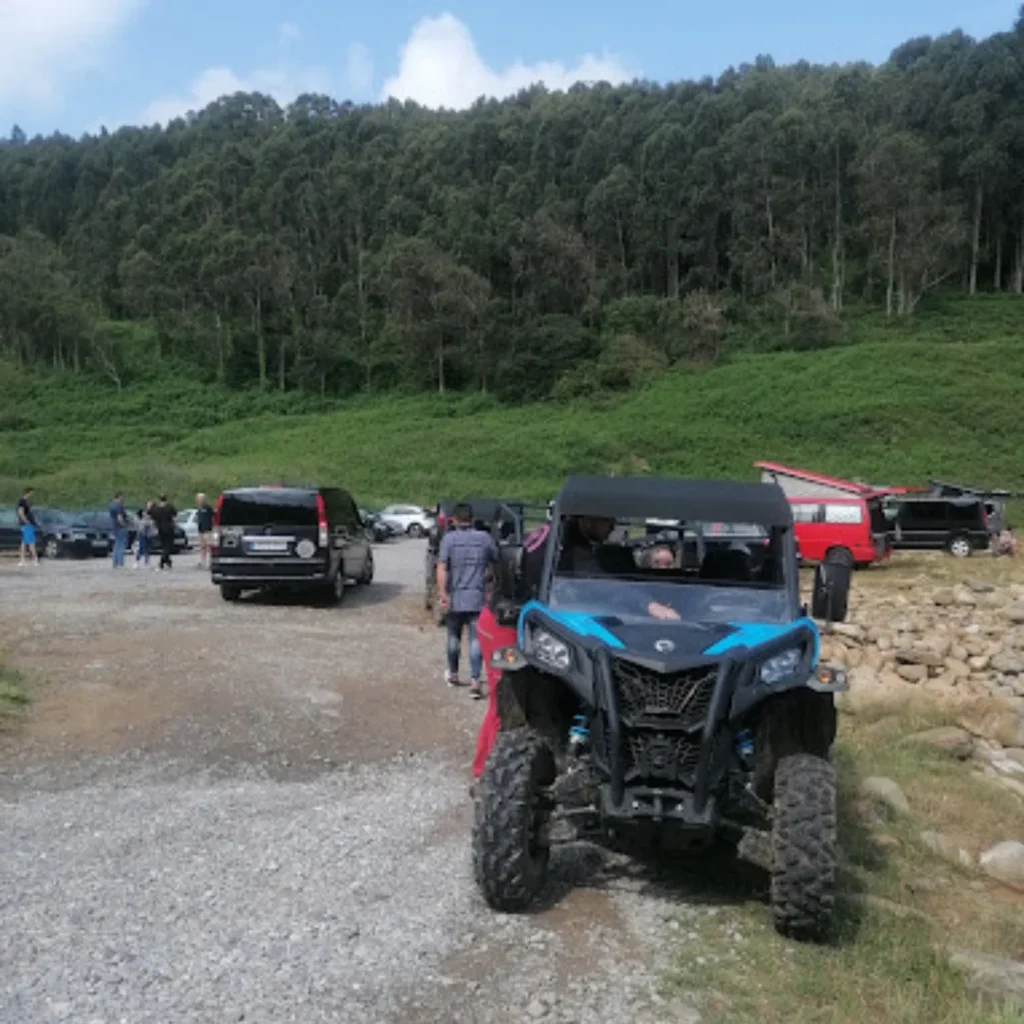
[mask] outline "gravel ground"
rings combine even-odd
[[[691,1007],[658,991],[676,930],[700,910],[701,882],[581,846],[557,850],[546,908],[526,916],[498,916],[484,907],[473,886],[469,861],[468,767],[482,706],[442,686],[441,637],[421,607],[422,543],[406,542],[377,548],[377,581],[332,610],[252,599],[228,606],[187,556],[170,573],[114,571],[104,562],[51,563],[31,570],[0,562],[0,650],[37,685],[29,718],[0,738],[0,1021],[114,1024],[232,1021],[259,1022],[594,1022],[698,1021]]]

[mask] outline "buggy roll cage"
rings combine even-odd
[[[721,480],[691,480],[664,478],[587,477],[570,476],[555,500],[550,522],[551,533],[537,597],[546,602],[560,556],[566,518],[588,516],[621,519],[748,523],[766,528],[770,534],[773,528],[782,530],[783,564],[795,563],[796,553],[791,505],[779,485]],[[793,614],[800,608],[798,573],[787,573],[785,584]]]

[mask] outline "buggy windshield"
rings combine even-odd
[[[563,521],[559,554],[547,599],[553,608],[610,615],[626,620],[675,619],[720,623],[735,621],[774,623],[791,619],[784,528],[769,528],[756,524],[669,520],[643,521],[583,520],[574,517]]]
[[[549,607],[560,610],[584,612],[588,614],[613,616],[629,624],[668,618],[651,611],[654,605],[669,609],[682,621],[722,624],[733,622],[760,623],[782,623],[791,619],[785,588],[727,586],[680,582],[657,582],[622,579],[587,579],[559,576],[554,579],[549,598]]]

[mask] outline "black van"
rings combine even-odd
[[[374,572],[372,549],[355,503],[349,493],[339,488],[311,488],[263,486],[228,490],[219,497],[215,510],[211,557],[212,582],[220,587],[224,600],[236,601],[244,590],[281,588],[312,590],[338,603],[343,597],[347,580],[369,584]]]
[[[990,543],[990,535],[985,506],[981,500],[969,498],[928,498],[904,498],[890,501],[887,514],[891,519],[893,531],[893,547],[898,550],[945,550],[957,557],[968,557],[972,552],[988,550]]]

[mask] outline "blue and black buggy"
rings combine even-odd
[[[767,868],[776,930],[801,940],[825,937],[833,915],[837,873],[836,778],[829,754],[836,735],[835,693],[846,688],[844,673],[819,663],[820,633],[801,602],[791,506],[776,485],[720,481],[571,477],[554,503],[548,536],[531,581],[527,555],[513,546],[504,550],[498,604],[517,613],[518,643],[495,652],[490,664],[501,672],[495,695],[501,728],[478,784],[473,844],[475,875],[487,903],[503,912],[525,910],[545,885],[551,843],[559,836],[617,843],[624,838],[672,850],[694,848],[722,838],[735,843],[739,856]],[[823,619],[845,605],[850,575],[841,566],[823,566],[816,579],[813,614]]]

